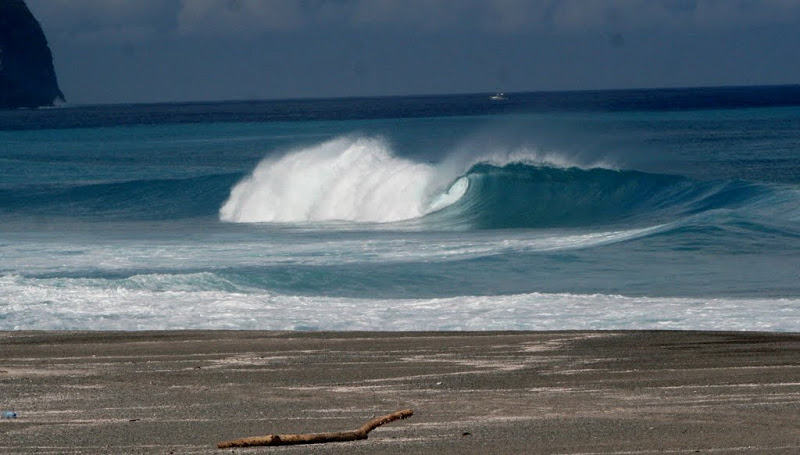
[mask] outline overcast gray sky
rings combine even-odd
[[[800,0],[143,0],[26,0],[30,8],[41,23],[51,47],[61,88],[70,103],[142,102],[483,92],[800,83]]]

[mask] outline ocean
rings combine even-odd
[[[341,99],[86,106],[0,112],[0,330],[57,329],[122,330],[181,329],[358,330],[493,330],[646,329],[800,331],[800,86],[506,94],[506,100],[492,100],[488,94]]]

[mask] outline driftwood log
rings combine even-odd
[[[368,433],[377,427],[393,421],[410,417],[414,412],[410,409],[406,409],[372,419],[356,430],[339,432],[300,434],[272,434],[221,442],[217,444],[218,448],[261,446],[270,446],[300,444],[308,444],[332,442],[349,441],[367,439]]]

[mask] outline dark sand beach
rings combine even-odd
[[[44,453],[178,453],[499,454],[528,453],[565,454],[733,453],[800,454],[800,334],[655,331],[630,332],[326,333],[208,331],[171,331],[167,332],[0,332],[0,409],[16,411],[18,418],[0,420],[0,451],[11,454]],[[413,408],[413,417],[376,428],[367,440],[313,445],[219,450],[215,445],[218,441],[274,433],[318,432],[354,429],[371,418],[405,408]]]

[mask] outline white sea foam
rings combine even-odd
[[[136,330],[167,329],[361,330],[550,330],[643,329],[800,331],[800,299],[747,299],[630,297],[615,295],[554,294],[534,293],[486,296],[466,296],[424,299],[361,299],[284,295],[267,292],[184,290],[179,287],[147,286],[114,287],[80,280],[40,280],[9,275],[0,277],[0,330],[45,329]],[[192,276],[192,280],[204,280],[208,277]]]
[[[458,149],[448,156],[442,166],[451,169],[465,170],[477,163],[484,163],[499,167],[512,163],[520,163],[529,165],[562,169],[578,168],[586,170],[599,168],[617,170],[617,166],[608,161],[600,159],[593,160],[579,159],[567,153],[559,151],[538,149],[530,146],[506,147],[495,144],[478,148],[462,148]]]
[[[420,163],[395,156],[387,142],[379,138],[351,137],[347,135],[309,147],[292,151],[277,158],[270,157],[263,160],[249,176],[235,185],[219,212],[221,221],[234,222],[290,222],[345,221],[385,223],[414,219],[446,207],[458,201],[468,191],[469,181],[463,175],[473,164],[482,163],[500,166],[515,162],[560,168],[579,167],[604,167],[601,163],[582,165],[560,154],[524,148],[509,150],[493,149],[477,154],[457,151],[439,164]]]
[[[261,162],[249,177],[236,185],[220,211],[222,221],[239,222],[286,222],[342,220],[364,222],[390,222],[416,218],[431,210],[430,201],[432,195],[443,190],[447,183],[442,181],[434,166],[394,157],[385,142],[379,139],[342,137],[276,158],[269,158]],[[456,200],[455,195],[447,200],[451,203]],[[441,199],[436,207],[441,208]]]
[[[109,240],[57,237],[49,240],[38,237],[31,239],[14,238],[14,242],[2,247],[3,258],[2,271],[23,271],[28,274],[93,273],[97,271],[107,274],[127,273],[132,270],[169,271],[184,267],[209,270],[228,267],[287,265],[330,266],[357,263],[389,263],[458,261],[503,254],[518,254],[581,249],[627,241],[651,235],[672,228],[669,224],[636,229],[589,232],[506,232],[501,236],[485,232],[437,232],[420,235],[387,236],[378,231],[362,235],[355,239],[347,235],[338,236],[334,233],[321,239],[296,238],[276,231],[253,238],[236,238],[204,237],[191,242],[157,241]]]

